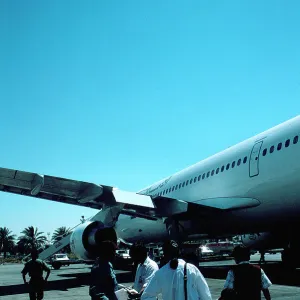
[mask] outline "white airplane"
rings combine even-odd
[[[75,228],[71,236],[67,238],[73,252],[82,259],[93,259],[96,255],[99,242],[105,239],[121,240],[129,244],[140,239],[146,242],[161,241],[169,237],[180,239],[205,238],[221,236],[243,235],[243,243],[248,246],[270,248],[285,248],[282,258],[285,263],[292,263],[299,266],[300,241],[297,230],[300,220],[300,116],[290,120],[227,149],[137,192],[127,192],[112,187],[16,170],[0,168],[0,191],[88,207],[100,210],[91,220]]]

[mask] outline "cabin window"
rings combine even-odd
[[[206,177],[208,178],[210,176],[210,172],[211,171],[207,172]]]
[[[179,189],[178,188],[178,183],[175,187],[175,190]]]
[[[197,177],[194,178],[194,184],[197,180]]]
[[[273,153],[274,151],[274,146],[271,146],[270,149],[270,153]]]
[[[186,183],[187,186],[189,184],[189,180],[187,180]]]
[[[190,179],[190,184],[192,184],[193,180],[194,179]]]
[[[262,155],[265,156],[266,156],[267,152],[267,151],[266,147],[263,151]]]
[[[198,181],[202,180],[201,179],[201,175],[198,176]]]
[[[205,174],[203,174],[202,177],[203,180],[205,178]]]
[[[180,189],[182,184],[180,182],[179,186],[179,190]]]
[[[288,139],[287,141],[286,139],[285,146],[285,147],[289,147],[290,143],[290,139]]]
[[[277,147],[277,150],[280,151],[282,147],[282,143],[279,143]]]
[[[235,161],[233,161],[232,164],[232,168],[236,167],[235,166]]]
[[[175,187],[176,186],[173,186],[172,191],[174,191]]]
[[[293,140],[293,144],[297,144],[298,142],[298,136],[295,136]]]
[[[168,192],[168,190],[165,190],[165,194],[169,193]]]
[[[244,165],[247,161],[247,156],[245,156],[243,160]]]
[[[230,166],[229,162],[226,166],[226,170],[227,170],[231,167]]]
[[[219,172],[219,168],[216,169],[216,174],[220,173]]]
[[[211,176],[213,176],[215,171],[213,169],[211,172]]]
[[[183,188],[185,186],[185,182],[183,182],[182,185]]]
[[[170,186],[169,190],[169,194],[170,193],[172,188]]]
[[[237,163],[237,166],[240,166],[241,162],[241,159],[239,159]]]
[[[225,168],[223,165],[221,168],[221,172],[223,172]]]

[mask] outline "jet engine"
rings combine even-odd
[[[283,248],[285,241],[284,237],[281,235],[275,234],[268,232],[261,232],[263,233],[247,234],[242,235],[241,240],[243,245],[252,249],[257,250],[266,249],[270,249]]]
[[[117,235],[115,229],[112,227],[106,227],[102,222],[98,221],[92,222],[86,222],[77,227],[73,232],[70,238],[70,242],[71,250],[78,258],[85,260],[94,260],[98,255],[99,245],[102,241],[109,240],[114,241],[117,245]]]

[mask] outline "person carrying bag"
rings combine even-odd
[[[211,300],[211,294],[205,279],[197,267],[191,264],[187,263],[183,259],[178,259],[179,253],[179,248],[177,243],[173,241],[170,241],[165,243],[163,247],[164,254],[168,259],[170,261],[154,274],[154,276],[143,292],[141,299],[144,300],[153,300],[161,293],[163,300],[180,300],[184,299],[189,300]]]

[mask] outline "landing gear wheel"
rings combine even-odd
[[[58,262],[54,262],[52,265],[52,266],[55,270],[59,270],[61,266],[62,265]]]
[[[286,248],[281,254],[282,262],[284,267],[290,269],[294,269],[300,266],[300,262],[299,251],[295,249]]]

